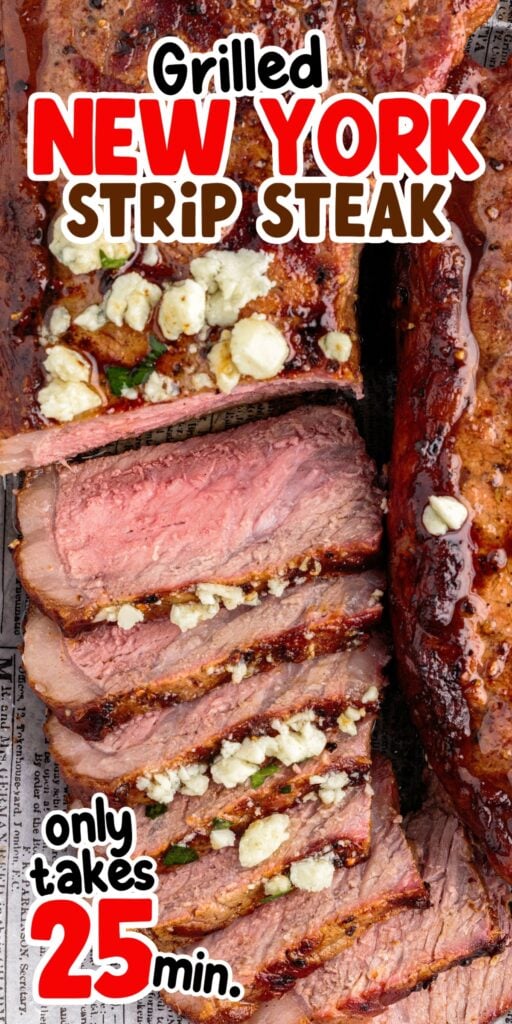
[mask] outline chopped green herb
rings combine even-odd
[[[161,803],[155,803],[146,806],[145,813],[147,818],[154,819],[161,815],[167,811],[167,804]]]
[[[287,794],[292,792],[292,786],[290,785],[287,785],[280,787],[279,792],[281,794]]]
[[[225,819],[219,818],[214,818],[212,824],[212,829],[232,829],[232,822]]]
[[[274,900],[278,899],[285,895],[287,895],[290,890],[289,889],[284,892],[278,893],[274,895],[269,895],[264,897],[261,902],[263,903],[267,903]]]
[[[179,845],[173,845],[168,848],[162,859],[165,866],[181,865],[195,861],[199,859],[196,850],[190,847]]]
[[[150,352],[142,361],[132,368],[111,365],[104,368],[112,394],[121,398],[123,390],[140,386],[146,382],[154,369],[158,358],[167,351],[167,347],[154,336],[149,335]]]
[[[100,255],[101,267],[104,269],[118,269],[122,266],[127,262],[127,257],[115,258],[111,258],[106,255],[103,250],[100,250]]]
[[[279,770],[280,766],[278,763],[271,763],[268,765],[263,767],[257,771],[250,777],[250,781],[252,788],[258,788],[263,784],[266,779],[274,774]]]

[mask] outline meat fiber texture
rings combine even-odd
[[[354,866],[337,870],[331,887],[318,893],[293,890],[287,895],[258,908],[248,917],[236,920],[226,928],[208,935],[200,942],[211,958],[224,959],[232,966],[234,979],[244,986],[245,993],[242,1001],[236,1003],[169,993],[162,993],[168,1005],[194,1022],[221,1022],[245,1020],[256,1010],[258,1002],[268,1000],[292,987],[297,978],[308,974],[323,962],[352,944],[360,933],[374,921],[382,919],[403,906],[421,904],[427,897],[415,860],[401,827],[397,807],[397,796],[393,775],[388,765],[380,761],[373,774],[374,799],[372,803],[372,849],[369,859]]]
[[[170,845],[180,844],[185,840],[200,850],[210,843],[208,838],[215,819],[229,820],[234,830],[239,833],[256,817],[262,817],[272,812],[285,812],[298,800],[316,788],[311,782],[311,776],[323,776],[330,772],[346,772],[352,783],[366,778],[371,766],[371,735],[375,721],[375,714],[369,714],[359,723],[356,736],[341,734],[337,726],[326,730],[326,746],[321,754],[289,767],[281,765],[276,772],[266,777],[257,788],[245,784],[228,789],[212,780],[204,796],[187,796],[181,793],[176,794],[173,801],[155,817],[151,815],[152,805],[138,805],[134,807],[137,832],[137,843],[134,856],[153,856],[162,868],[161,859]],[[73,807],[84,806],[75,800]]]
[[[435,0],[414,7],[414,17],[404,16],[396,0],[372,6],[351,0],[341,11],[333,0],[323,4],[321,21],[310,1],[303,10],[283,0],[273,5],[271,15],[245,0],[228,7],[212,2],[186,8],[180,3],[121,9],[115,0],[104,0],[100,9],[87,4],[64,5],[58,0],[42,0],[37,18],[25,19],[14,8],[4,20],[6,87],[3,92],[0,140],[5,158],[2,165],[3,229],[0,241],[0,375],[4,384],[0,405],[0,472],[40,465],[230,405],[307,388],[345,387],[360,393],[359,351],[355,308],[359,246],[326,243],[304,246],[300,240],[272,248],[274,259],[269,272],[273,287],[266,297],[246,305],[243,315],[259,311],[284,331],[291,354],[281,373],[267,382],[243,377],[230,395],[218,392],[214,381],[194,392],[194,376],[208,368],[204,342],[183,334],[159,361],[159,372],[164,372],[178,391],[170,401],[153,404],[114,397],[108,385],[105,366],[135,367],[147,354],[151,319],[143,332],[110,324],[95,332],[72,325],[62,339],[93,359],[103,400],[100,408],[59,425],[43,418],[36,396],[44,381],[44,350],[38,342],[39,332],[54,306],[65,306],[72,317],[101,298],[113,281],[109,270],[73,276],[48,253],[53,217],[61,205],[60,187],[26,180],[25,152],[27,95],[18,85],[27,78],[26,52],[31,54],[29,91],[54,91],[65,100],[71,93],[85,91],[148,91],[147,59],[154,38],[177,34],[196,52],[211,49],[216,40],[234,31],[255,31],[262,44],[279,44],[288,49],[302,46],[306,27],[321,27],[327,36],[331,90],[359,91],[371,96],[382,90],[415,90],[422,93],[443,88],[450,68],[461,59],[468,34],[493,11],[494,0],[469,0],[457,5]],[[239,102],[226,174],[243,184],[245,201],[242,217],[220,244],[232,250],[255,245],[255,191],[262,180],[271,175],[271,147],[249,102]],[[187,275],[190,260],[205,251],[205,245],[160,245],[156,268],[146,265],[138,252],[129,267],[161,285]],[[349,361],[340,363],[327,359],[318,342],[326,329],[347,332],[353,341]],[[211,331],[208,345],[218,339]]]
[[[428,243],[411,249],[401,274],[402,294],[409,293],[409,306],[400,311],[400,321],[415,327],[403,332],[391,477],[389,528],[391,544],[392,617],[400,676],[430,761],[451,795],[460,814],[486,848],[496,870],[512,881],[512,614],[512,562],[510,556],[510,525],[512,521],[512,464],[511,397],[512,343],[510,294],[512,154],[512,67],[489,72],[468,63],[454,76],[453,91],[479,91],[487,100],[487,112],[474,138],[487,163],[484,175],[470,184],[456,185],[449,210],[454,224],[453,237],[441,246]],[[462,506],[466,522],[440,536],[429,533],[422,518],[431,496],[453,496]]]
[[[494,951],[500,945],[501,935],[495,910],[474,860],[474,854],[462,826],[456,817],[431,801],[406,821],[405,832],[418,858],[419,867],[429,891],[431,907],[421,910],[408,910],[372,927],[347,951],[330,961],[312,975],[299,981],[293,990],[281,999],[266,1004],[253,1018],[253,1024],[299,1024],[306,1019],[312,1024],[361,1024],[377,1012],[454,965],[471,958]],[[452,1024],[452,1018],[448,1015],[444,1024]]]
[[[381,540],[381,495],[373,483],[375,470],[347,408],[308,406],[273,419],[253,423],[219,434],[88,461],[80,465],[54,467],[33,476],[18,496],[18,516],[23,538],[15,550],[16,569],[33,602],[70,632],[90,623],[101,610],[131,602],[152,616],[166,616],[173,599],[194,596],[193,587],[204,582],[258,589],[280,574],[302,577],[360,566],[378,553]]]
[[[168,949],[182,945],[185,938],[198,938],[206,933],[224,927],[233,920],[250,912],[265,899],[264,880],[288,871],[293,862],[332,850],[338,867],[345,865],[352,866],[369,854],[370,841],[371,787],[364,784],[347,788],[344,802],[335,807],[323,805],[318,799],[298,803],[288,810],[288,837],[273,854],[252,868],[241,867],[237,846],[213,852],[160,876],[158,923],[150,932],[159,946]]]
[[[236,686],[222,686],[195,701],[138,716],[110,732],[100,741],[89,741],[65,727],[52,715],[46,726],[51,752],[76,796],[86,799],[98,790],[113,795],[116,799],[144,800],[136,785],[137,778],[141,775],[211,758],[218,749],[223,738],[237,739],[260,732],[271,731],[272,719],[284,720],[303,710],[314,709],[333,721],[346,706],[362,706],[362,698],[371,686],[383,688],[382,670],[388,659],[385,643],[375,637],[363,648],[342,652],[297,664],[287,664],[260,676],[254,676]],[[376,701],[363,705],[367,711],[375,710]]]
[[[512,921],[510,910],[511,888],[482,863],[481,869],[486,883],[498,907],[500,928],[506,939],[504,949],[493,956],[473,960],[469,965],[456,967],[436,979],[430,988],[412,993],[409,997],[391,1006],[384,1012],[372,1018],[374,1024],[434,1024],[492,1024],[500,1016],[508,1011],[512,1005]],[[289,1023],[283,1018],[283,1024]]]
[[[104,732],[134,714],[142,714],[154,706],[194,699],[216,686],[233,680],[233,673],[241,672],[243,677],[268,670],[280,662],[299,661],[359,643],[367,630],[381,619],[384,577],[375,571],[314,580],[288,589],[281,597],[269,596],[255,607],[244,605],[232,610],[223,609],[213,618],[184,633],[168,619],[141,623],[128,630],[107,623],[68,639],[54,622],[32,607],[25,627],[23,660],[27,679],[35,691],[67,726],[90,738],[99,738]]]

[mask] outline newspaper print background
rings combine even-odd
[[[11,479],[0,485],[0,890],[0,1024],[173,1024],[178,1020],[155,995],[130,1006],[98,1005],[82,1007],[37,1007],[32,1000],[32,975],[39,958],[38,950],[28,947],[24,939],[24,925],[31,899],[25,871],[32,854],[41,850],[40,825],[45,814],[54,807],[63,805],[65,797],[57,768],[50,758],[43,739],[44,708],[24,682],[20,651],[25,600],[15,576],[8,545],[14,535],[13,520],[15,480]],[[512,0],[501,0],[491,21],[473,36],[468,50],[479,63],[494,67],[502,64],[512,49]],[[227,421],[218,415],[161,432],[141,443],[153,443],[222,428]],[[244,421],[251,414],[262,415],[264,407],[231,412],[226,418],[229,425]],[[496,1024],[512,1024],[512,1012]]]

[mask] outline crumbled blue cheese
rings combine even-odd
[[[143,387],[144,398],[151,403],[156,403],[170,400],[178,395],[180,390],[178,384],[169,377],[155,370],[150,375]]]
[[[313,711],[306,711],[293,716],[285,722],[273,720],[272,725],[278,732],[276,739],[276,757],[284,764],[289,766],[314,756],[319,756],[325,747],[326,737],[324,733],[315,723],[315,715]]]
[[[107,318],[119,327],[125,323],[134,330],[143,331],[154,307],[157,305],[162,293],[160,287],[147,280],[136,272],[130,272],[116,277],[110,290],[104,298],[104,308]]]
[[[465,522],[468,516],[468,510],[462,502],[450,496],[439,496],[431,495],[428,500],[428,505],[424,508],[422,519],[425,528],[432,536],[442,536],[450,530],[459,530]]]
[[[252,822],[241,837],[238,848],[240,865],[245,868],[251,868],[264,861],[276,851],[289,836],[289,816],[281,813],[275,813],[267,817]]]
[[[141,776],[137,779],[137,788],[151,799],[160,803],[171,803],[178,792],[188,796],[202,796],[208,788],[209,780],[207,773],[207,764],[193,763],[174,769],[164,769],[163,771]]]
[[[336,805],[342,802],[346,795],[346,790],[350,783],[350,778],[346,772],[342,771],[340,772],[330,772],[320,776],[312,776],[310,782],[314,785],[318,785],[318,796],[321,802],[326,805]]]
[[[195,591],[200,602],[204,605],[211,605],[221,602],[228,610],[232,610],[245,603],[245,595],[242,587],[213,583],[201,583],[196,586]]]
[[[379,697],[379,693],[378,689],[374,684],[366,690],[361,699],[363,704],[371,703],[375,703]]]
[[[76,241],[70,242],[64,235],[62,231],[63,214],[54,222],[52,238],[49,244],[50,250],[57,260],[66,266],[75,274],[82,274],[89,273],[102,268],[101,252],[109,259],[116,260],[124,259],[128,260],[135,250],[133,239],[127,242],[109,242],[102,236],[93,241],[88,240],[83,242]]]
[[[194,335],[201,332],[205,324],[205,310],[206,300],[204,286],[191,279],[187,279],[180,282],[174,282],[165,289],[158,312],[158,322],[164,337],[170,340],[177,340],[181,334]]]
[[[311,892],[318,892],[330,887],[332,883],[334,875],[334,866],[332,856],[329,854],[321,857],[312,857],[297,861],[292,864],[290,870],[290,878],[292,885],[299,889]]]
[[[222,828],[220,829],[213,829],[210,834],[210,844],[213,850],[219,850],[234,846],[236,839],[236,835],[234,831],[228,828]]]
[[[42,327],[39,336],[40,342],[44,347],[54,344],[69,328],[71,324],[71,316],[67,308],[63,304],[53,308]]]
[[[121,628],[127,630],[131,628],[136,624],[144,620],[144,613],[131,604],[126,603],[119,606],[110,605],[103,608],[98,612],[93,621],[96,622],[104,622],[115,623]]]
[[[248,604],[252,606],[260,602],[257,593],[245,594],[241,587],[214,583],[203,583],[196,586],[195,591],[198,601],[191,601],[183,604],[173,605],[170,615],[171,621],[177,625],[184,632],[193,628],[202,621],[214,617],[222,607],[232,610],[243,604]]]
[[[281,597],[285,590],[290,584],[291,581],[277,577],[268,580],[267,586],[268,592],[272,595],[276,597]]]
[[[283,334],[276,326],[257,316],[253,316],[239,320],[233,328],[230,341],[231,358],[239,373],[259,380],[270,379],[282,371],[289,356],[289,347]]]
[[[257,768],[270,758],[274,758],[289,766],[322,753],[326,743],[326,736],[315,724],[315,716],[313,711],[304,711],[285,721],[274,720],[271,724],[277,735],[268,735],[247,737],[240,743],[229,741],[223,741],[220,753],[211,766],[211,773],[213,780],[229,789],[247,781]]]
[[[362,708],[349,707],[338,717],[337,721],[340,731],[348,735],[355,736],[357,735],[357,728],[356,723],[366,716],[366,709]]]
[[[142,257],[142,264],[149,266],[154,266],[158,264],[159,260],[159,251],[157,246],[153,243],[149,243],[144,249]]]
[[[352,346],[352,342],[350,336],[343,332],[332,331],[328,333],[319,339],[319,346],[327,358],[342,363],[346,362],[350,357]]]
[[[196,627],[201,622],[211,618],[216,615],[219,610],[219,604],[206,606],[198,602],[191,601],[186,603],[174,604],[171,609],[170,619],[183,633]]]
[[[218,342],[210,349],[207,358],[218,388],[221,392],[227,394],[231,393],[239,382],[240,378],[240,374],[233,362],[231,357],[230,340],[231,336],[229,331],[223,331]]]
[[[243,659],[239,659],[237,663],[233,665],[228,665],[227,667],[231,674],[231,679],[234,684],[239,684],[247,675],[248,671],[248,667],[246,663]]]
[[[284,874],[278,874],[264,881],[264,891],[266,896],[276,897],[284,895],[293,889],[289,877]]]
[[[69,422],[76,416],[100,406],[102,402],[100,395],[89,384],[91,369],[89,362],[79,353],[66,346],[58,344],[48,348],[44,366],[49,379],[46,386],[39,391],[38,398],[39,405],[44,416],[62,422]]]
[[[235,323],[242,308],[255,299],[267,295],[272,287],[272,283],[266,273],[273,257],[267,253],[243,249],[234,252],[226,250],[212,250],[204,256],[194,259],[191,263],[190,270],[195,281],[202,285],[206,292],[206,321],[212,326],[229,327]]]
[[[103,306],[99,304],[92,304],[75,317],[73,322],[80,328],[93,332],[102,328],[107,322],[107,317]]]

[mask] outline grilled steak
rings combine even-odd
[[[512,647],[510,529],[512,518],[512,480],[511,395],[512,345],[509,269],[512,257],[510,204],[507,199],[512,188],[511,94],[512,71],[489,72],[469,66],[454,81],[454,89],[479,88],[489,105],[475,140],[488,163],[484,176],[469,184],[455,185],[451,213],[455,226],[453,239],[441,245],[426,244],[411,249],[401,280],[409,293],[409,307],[403,310],[404,322],[415,327],[403,333],[389,518],[394,633],[401,678],[429,757],[463,817],[485,845],[496,869],[512,880],[512,708],[511,699]],[[446,523],[430,505],[431,496],[455,498]]]
[[[216,617],[183,634],[170,620],[149,621],[126,631],[113,624],[105,624],[72,638],[66,638],[55,623],[33,607],[30,612],[24,635],[24,664],[27,678],[36,692],[67,726],[90,738],[97,738],[106,730],[135,714],[142,714],[156,704],[164,705],[195,698],[218,685],[266,670],[283,661],[300,661],[358,643],[367,629],[382,616],[381,596],[384,580],[380,573],[368,572],[308,582],[303,586],[291,587],[280,598],[271,596],[254,608],[243,606],[233,610],[222,609]]]
[[[308,662],[284,665],[260,676],[254,676],[236,686],[222,686],[195,701],[137,716],[111,732],[101,741],[89,741],[67,729],[54,716],[49,719],[47,730],[51,751],[76,796],[87,799],[96,790],[135,802],[146,800],[136,783],[140,776],[210,759],[225,738],[238,740],[246,736],[272,732],[272,720],[284,720],[306,709],[314,709],[321,715],[325,724],[331,724],[346,706],[372,711],[378,702],[374,697],[363,705],[363,699],[371,687],[375,687],[375,695],[382,686],[382,669],[387,659],[385,646],[376,638],[367,647],[325,656]]]
[[[307,793],[317,790],[317,783],[310,782],[312,777],[322,777],[331,772],[346,772],[353,783],[367,777],[371,765],[370,744],[375,715],[369,713],[359,725],[355,736],[341,735],[338,726],[326,729],[326,746],[321,754],[289,767],[281,765],[277,771],[265,776],[256,788],[244,784],[228,789],[212,780],[204,796],[188,796],[177,792],[172,803],[166,806],[138,805],[134,807],[137,831],[137,842],[135,856],[152,855],[162,870],[167,870],[163,858],[169,846],[181,844],[184,840],[201,853],[209,844],[209,834],[216,819],[229,820],[235,832],[240,833],[253,819],[274,812],[285,812]],[[82,806],[78,801],[73,806]]]
[[[510,908],[511,889],[483,864],[482,869],[486,883],[497,904],[501,929],[506,938],[505,949],[493,957],[485,957],[473,961],[467,966],[454,968],[434,981],[430,988],[415,992],[405,999],[391,1006],[384,1012],[372,1018],[374,1024],[433,1024],[491,1024],[512,1007],[512,932]]]
[[[265,1001],[289,989],[299,977],[307,975],[320,964],[353,943],[366,927],[406,905],[421,905],[425,898],[425,891],[414,859],[397,817],[397,797],[393,776],[388,766],[380,762],[372,777],[375,795],[372,805],[372,851],[369,859],[349,869],[336,870],[331,888],[315,893],[294,890],[289,895],[258,908],[247,918],[242,918],[203,939],[201,944],[212,958],[222,958],[232,965],[234,977],[245,989],[244,999],[236,1004],[211,999],[164,993],[165,1001],[174,1009],[196,1022],[244,1020],[254,1012],[259,1001]]]
[[[296,987],[282,999],[267,1004],[254,1016],[254,1024],[299,1024],[305,1019],[314,1024],[334,1021],[343,1024],[362,1021],[454,965],[472,957],[495,951],[501,937],[495,912],[474,861],[474,856],[463,829],[455,816],[429,801],[420,812],[408,818],[405,831],[418,857],[419,866],[429,890],[431,905],[427,910],[408,910],[372,927],[346,952],[333,959],[309,977],[298,981]]]
[[[23,539],[14,552],[21,582],[37,604],[71,631],[128,602],[157,617],[167,616],[174,601],[190,598],[198,608],[197,584],[213,584],[226,604],[257,600],[256,591],[289,578],[299,579],[360,565],[378,553],[381,537],[380,493],[372,484],[375,468],[367,456],[350,413],[345,409],[313,406],[215,435],[89,461],[82,465],[54,467],[33,476],[18,498],[18,513]],[[211,609],[216,599],[207,593],[202,611]],[[219,585],[237,586],[235,591],[218,591]]]
[[[41,465],[108,443],[236,403],[307,388],[342,386],[361,391],[355,310],[358,246],[290,244],[275,248],[269,277],[272,287],[268,295],[245,304],[240,313],[263,312],[283,333],[290,351],[283,369],[268,381],[243,376],[230,394],[219,390],[207,359],[208,348],[218,341],[219,329],[210,330],[207,343],[183,333],[158,360],[155,368],[167,381],[170,400],[151,403],[144,388],[135,388],[131,398],[113,390],[108,369],[141,370],[150,350],[148,336],[158,316],[153,313],[142,330],[108,321],[93,331],[72,322],[89,304],[98,304],[114,282],[109,268],[76,275],[47,251],[53,232],[52,218],[61,205],[58,187],[24,181],[26,97],[21,81],[31,90],[55,91],[64,99],[76,91],[147,91],[146,65],[149,49],[157,36],[178,35],[194,50],[205,50],[229,32],[255,31],[261,42],[299,47],[308,28],[322,28],[327,34],[332,87],[372,94],[383,89],[411,89],[423,92],[442,88],[450,68],[460,60],[468,34],[492,12],[495,0],[465,0],[448,4],[438,0],[416,4],[412,16],[404,15],[394,0],[371,7],[365,0],[345,0],[341,8],[332,0],[319,7],[311,0],[300,8],[286,1],[256,7],[245,0],[227,8],[215,0],[193,8],[182,0],[171,5],[154,4],[143,11],[121,10],[114,0],[103,0],[100,8],[81,0],[71,7],[54,0],[42,0],[37,17],[24,18],[13,7],[4,18],[7,88],[4,93],[2,128],[4,229],[0,240],[1,334],[0,372],[5,385],[0,410],[0,472]],[[48,408],[46,420],[37,396],[47,377],[42,366],[46,353],[38,342],[42,326],[49,326],[54,308],[64,308],[72,321],[57,340],[94,358],[95,407],[57,424]],[[245,199],[243,216],[220,244],[231,250],[255,246],[255,189],[270,173],[270,145],[249,102],[240,101],[226,174],[242,183]],[[190,259],[205,246],[161,245],[156,265],[150,266],[138,250],[128,269],[161,286],[188,276]],[[328,359],[318,341],[332,329],[345,333],[353,341],[349,359],[342,363]]]
[[[288,810],[288,837],[271,856],[251,868],[241,866],[237,846],[212,852],[198,860],[183,865],[160,877],[158,923],[151,933],[159,947],[167,950],[183,945],[185,937],[198,939],[206,933],[225,926],[232,920],[248,913],[265,899],[264,880],[287,872],[292,862],[333,849],[337,866],[352,866],[369,854],[370,840],[371,786],[361,785],[348,788],[343,802],[337,807],[325,806],[317,800],[298,803]]]

